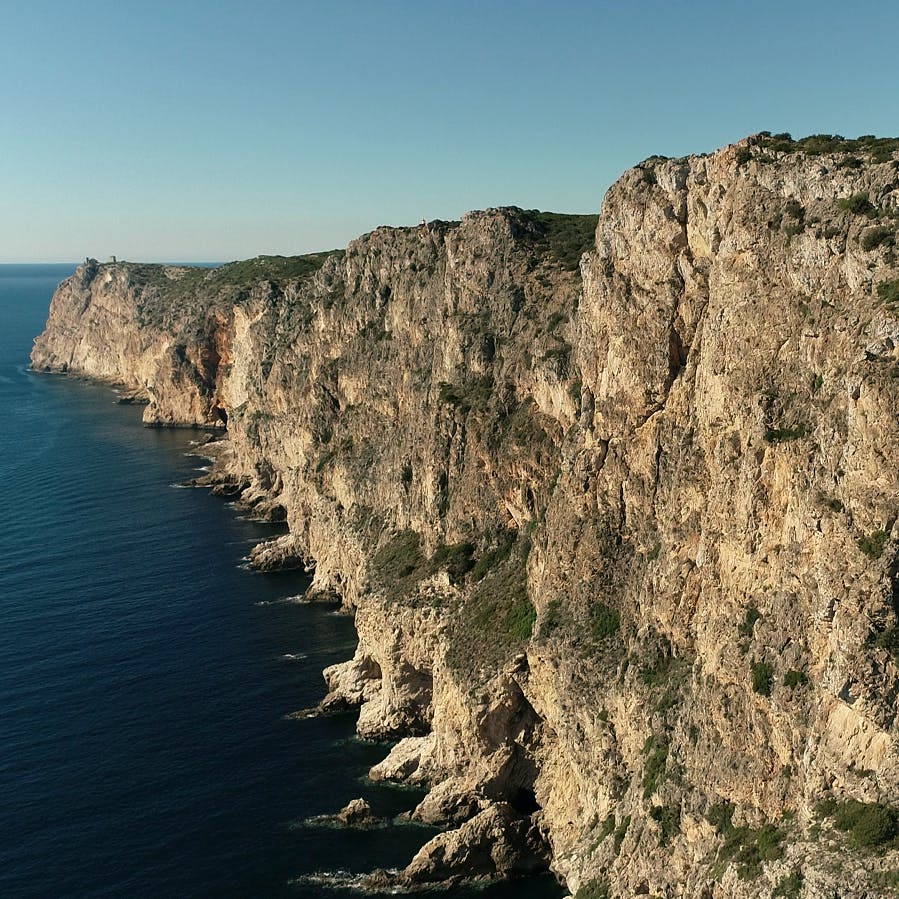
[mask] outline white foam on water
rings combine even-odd
[[[417,887],[396,885],[369,887],[367,880],[372,875],[364,873],[360,874],[341,870],[323,871],[305,875],[288,881],[288,885],[303,885],[314,884],[338,889],[355,890],[380,894],[397,895],[405,893],[430,891],[431,885]],[[399,876],[399,869],[389,869],[384,872],[393,878]]]
[[[300,594],[271,600],[264,600],[255,602],[254,605],[258,607],[287,605],[294,604],[300,605],[303,604],[311,604],[310,600],[306,599],[304,594]],[[247,541],[250,542],[257,542],[255,541]]]

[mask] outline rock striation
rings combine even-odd
[[[415,883],[530,871],[547,865],[580,897],[892,896],[899,883],[899,527],[899,270],[895,248],[899,218],[899,141],[758,135],[709,155],[644,161],[608,190],[598,219],[498,208],[416,228],[379,228],[338,252],[294,259],[265,257],[212,270],[88,262],[58,288],[32,355],[33,368],[106,380],[147,401],[145,423],[223,429],[211,480],[260,516],[287,519],[290,534],[256,548],[251,559],[261,569],[314,564],[313,593],[336,594],[354,614],[360,641],[353,659],[327,670],[326,708],[359,707],[360,735],[400,741],[371,775],[429,786],[413,817],[454,827],[423,848],[402,876]]]

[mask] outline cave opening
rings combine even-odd
[[[521,786],[509,797],[509,803],[515,811],[522,815],[531,815],[540,810],[534,789],[530,787]]]

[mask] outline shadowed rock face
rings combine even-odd
[[[431,786],[414,817],[460,823],[450,843],[426,847],[407,872],[414,879],[461,876],[493,815],[511,815],[503,832],[540,833],[569,888],[608,883],[612,895],[731,896],[887,894],[899,792],[897,745],[899,538],[899,275],[894,248],[899,217],[899,154],[888,144],[824,141],[814,145],[760,137],[703,157],[648,161],[623,175],[606,195],[598,221],[497,208],[425,228],[377,229],[340,252],[297,261],[258,260],[215,274],[124,264],[86,265],[58,289],[32,365],[112,381],[147,399],[146,423],[227,426],[212,477],[260,515],[286,515],[291,533],[256,550],[259,568],[315,561],[314,591],[339,594],[355,615],[360,641],[354,660],[329,670],[327,707],[358,705],[360,734],[403,739],[373,774]],[[443,872],[439,859],[463,860]]]

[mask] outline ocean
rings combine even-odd
[[[207,463],[196,455],[197,431],[146,429],[140,423],[141,407],[119,405],[109,387],[27,371],[31,341],[43,328],[52,291],[73,265],[4,265],[0,267],[0,475],[5,488],[0,519],[0,897],[310,897],[354,895],[311,879],[310,875],[402,867],[435,831],[401,822],[365,830],[337,829],[312,822],[362,795],[387,821],[415,805],[421,793],[365,781],[365,773],[389,748],[354,739],[354,714],[294,720],[288,714],[316,703],[324,693],[321,668],[352,656],[356,641],[351,619],[332,605],[295,602],[307,583],[303,573],[258,574],[240,564],[253,544],[278,532],[277,527],[244,520],[228,503],[204,490],[178,487]],[[564,895],[550,876],[480,889],[457,888],[442,895],[535,899]]]

